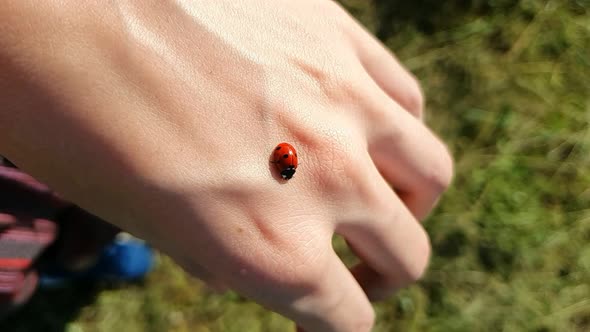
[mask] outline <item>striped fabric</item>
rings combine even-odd
[[[45,249],[55,241],[58,227],[54,220],[58,213],[68,205],[44,185],[31,177],[15,168],[0,158],[0,311],[5,307],[24,301],[35,289],[38,277],[34,269],[34,264]]]
[[[16,305],[24,303],[33,293],[39,280],[37,269],[50,268],[64,269],[70,271],[79,271],[89,267],[94,261],[105,246],[111,242],[121,230],[73,204],[62,199],[45,185],[18,169],[12,164],[0,156],[0,317]]]

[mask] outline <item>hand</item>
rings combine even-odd
[[[211,284],[227,286],[293,319],[307,331],[369,331],[375,316],[368,300],[381,298],[421,277],[427,267],[430,250],[428,237],[420,223],[452,179],[452,161],[443,143],[421,122],[422,96],[416,81],[385,49],[334,2],[313,0],[187,1],[142,1],[45,3],[12,1],[0,13],[0,61],[0,98],[6,106],[0,114],[0,152],[79,205],[158,246],[196,276]],[[296,146],[301,164],[292,180],[281,181],[269,159],[275,144],[285,141]],[[343,235],[363,261],[350,272],[333,251],[330,241],[334,233]]]

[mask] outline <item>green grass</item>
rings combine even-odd
[[[457,1],[415,0],[410,2],[379,0],[347,0],[342,3],[371,30],[377,34],[421,80],[427,99],[427,122],[449,145],[457,162],[455,183],[426,224],[434,249],[430,271],[422,282],[375,306],[378,315],[377,331],[529,331],[533,332],[590,331],[590,0],[553,1],[467,0]],[[235,331],[287,331],[291,323],[234,294],[215,295],[180,271],[169,259],[161,256],[159,268],[141,285],[120,288],[76,289],[38,294],[29,308],[0,327],[2,331]],[[337,248],[346,256],[342,243],[336,240]]]

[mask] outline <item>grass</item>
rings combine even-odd
[[[415,0],[411,2],[379,0],[342,0],[343,5],[384,41],[421,80],[427,100],[427,122],[449,145],[457,162],[455,183],[426,224],[435,250],[429,273],[419,284],[402,291],[395,297],[374,307],[379,315],[375,331],[529,331],[533,332],[590,331],[590,1],[586,0],[465,0],[459,1]],[[38,294],[27,309],[0,327],[5,331],[288,331],[292,323],[234,294],[216,295],[185,275],[167,257],[160,257],[160,266],[143,284],[124,287],[79,288]],[[335,244],[344,256],[348,255],[340,241]]]

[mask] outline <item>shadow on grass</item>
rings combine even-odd
[[[0,321],[0,331],[7,332],[34,332],[38,331],[51,332],[59,332],[66,331],[68,323],[75,320],[82,308],[94,302],[101,289],[97,285],[89,283],[82,283],[67,288],[52,290],[39,290],[24,307]]]

